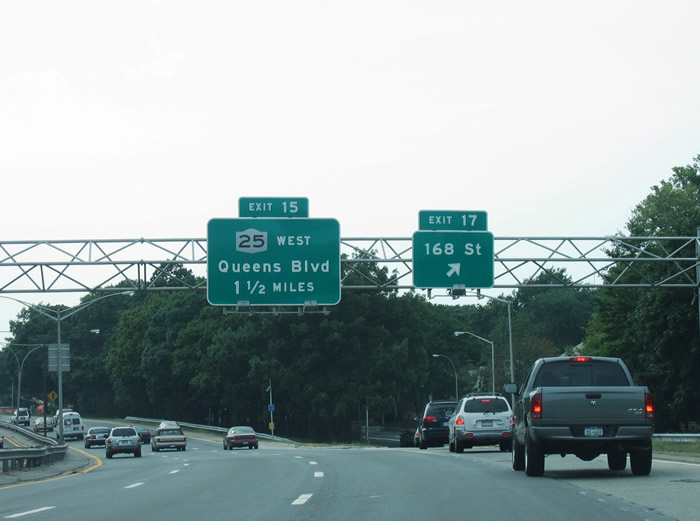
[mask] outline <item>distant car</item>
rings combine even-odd
[[[258,449],[259,445],[258,435],[252,427],[246,426],[234,426],[229,429],[223,440],[223,446],[224,450],[229,450],[235,447],[246,447],[249,449]]]
[[[157,429],[151,439],[151,450],[156,452],[165,449],[172,449],[184,451],[186,450],[186,437],[179,426],[170,424],[166,424],[166,425]]]
[[[141,443],[135,427],[118,427],[112,428],[106,441],[106,457],[110,459],[116,454],[127,453],[134,454],[135,457],[141,457]]]
[[[415,431],[411,430],[405,430],[400,433],[399,439],[399,447],[414,447],[414,439]]]
[[[38,433],[39,432],[49,432],[53,431],[53,423],[51,418],[46,418],[42,417],[38,417],[34,419],[33,426],[33,430]]]
[[[135,428],[140,438],[142,444],[147,445],[145,444],[150,444],[152,435],[150,431],[146,428],[141,426],[136,426]]]
[[[499,394],[486,394],[469,395],[461,399],[453,417],[449,421],[449,451],[461,453],[465,448],[469,449],[475,446],[498,445],[501,452],[512,450],[512,412],[509,401]]]
[[[448,421],[454,412],[458,402],[456,401],[430,401],[426,406],[419,426],[420,436],[419,449],[426,449],[431,446],[436,447],[441,447],[448,442]]]
[[[85,443],[84,441],[85,448],[89,448],[95,445],[99,445],[106,446],[106,441],[110,434],[111,429],[107,427],[93,427],[88,430],[85,436]]]
[[[18,425],[30,426],[30,414],[28,409],[24,408],[17,408],[13,413],[11,419],[11,423]]]

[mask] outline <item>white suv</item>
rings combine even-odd
[[[448,420],[449,440],[449,451],[461,453],[466,448],[471,448],[475,446],[498,445],[501,452],[512,450],[512,412],[509,402],[501,394],[470,394],[461,399],[453,416]]]

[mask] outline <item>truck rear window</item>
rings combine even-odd
[[[626,386],[631,385],[622,369],[617,363],[597,360],[589,362],[572,362],[567,359],[560,362],[550,362],[541,366],[533,386],[540,387],[601,386]]]

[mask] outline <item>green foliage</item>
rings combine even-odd
[[[657,407],[657,430],[684,430],[690,422],[697,422],[700,418],[700,381],[697,376],[700,370],[700,357],[697,295],[693,289],[657,289],[611,289],[598,292],[595,298],[596,311],[588,328],[585,345],[587,353],[622,357],[630,367],[637,382],[649,386],[655,396]],[[673,168],[673,175],[652,188],[652,193],[636,207],[627,225],[630,235],[635,237],[654,236],[695,236],[700,225],[700,178],[698,171],[700,160],[699,155],[690,166]],[[621,262],[610,269],[609,275],[627,283],[639,282],[652,274],[660,280],[669,269],[662,264],[648,264],[634,272]],[[631,253],[622,246],[609,253],[613,256],[623,257]],[[697,254],[690,245],[687,251],[680,254],[685,257],[693,257]],[[657,253],[663,256],[670,247],[662,243]]]

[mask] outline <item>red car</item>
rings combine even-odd
[[[258,436],[252,427],[246,426],[236,426],[229,429],[223,440],[223,447],[225,451],[237,447],[247,447],[250,449],[258,449],[259,443]]]

